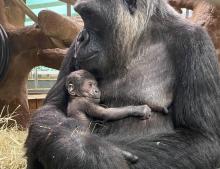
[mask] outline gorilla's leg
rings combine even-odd
[[[44,168],[40,162],[36,159],[33,157],[29,157],[27,160],[27,169],[44,169]]]
[[[81,130],[80,126],[77,121],[71,118],[67,118],[53,106],[45,106],[39,110],[32,119],[33,119],[32,123],[30,127],[29,134],[26,144],[26,147],[28,147],[27,155],[28,159],[28,169],[34,169],[43,166],[47,169],[60,169],[75,168],[73,169],[83,168],[90,169],[88,168],[101,169],[117,169],[121,168],[125,169],[129,168],[127,162],[124,158],[123,154],[112,144],[97,136],[88,134],[87,132]]]

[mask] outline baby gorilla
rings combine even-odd
[[[107,121],[118,120],[130,116],[135,116],[143,118],[143,119],[150,118],[151,114],[151,109],[147,105],[137,106],[131,106],[116,108],[104,108],[99,105],[101,93],[97,85],[97,82],[92,74],[84,70],[80,70],[73,72],[67,76],[66,83],[66,88],[69,94],[69,101],[67,111],[67,116],[78,120],[84,127],[88,128],[90,123],[90,119],[94,118]],[[120,148],[114,148],[118,151],[123,155],[125,159],[131,162],[136,162],[138,159],[138,157],[129,152],[121,150]]]
[[[150,118],[151,114],[151,110],[147,105],[135,106],[131,106],[116,108],[106,108],[102,107],[99,105],[101,93],[97,85],[97,82],[92,74],[84,70],[80,70],[73,72],[67,76],[66,85],[66,87],[70,97],[69,96],[69,101],[67,110],[67,114],[69,117],[73,117],[76,119],[85,126],[89,126],[90,122],[89,118],[93,118],[102,120],[106,121],[110,121],[117,120],[131,116],[135,116],[143,118],[143,119]]]

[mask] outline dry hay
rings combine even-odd
[[[6,110],[7,111],[9,106],[5,106],[1,112],[0,115],[0,164],[0,169],[25,169],[26,167],[26,160],[24,157],[24,151],[23,147],[25,139],[27,135],[27,133],[28,132],[19,130],[19,127],[16,122],[13,118],[17,109],[12,113],[8,113],[4,116],[2,118],[2,112]]]

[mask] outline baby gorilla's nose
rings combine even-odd
[[[101,93],[99,89],[95,89],[93,90],[93,94],[94,94],[96,98],[100,98],[101,97]]]

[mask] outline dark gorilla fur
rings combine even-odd
[[[26,144],[28,161],[28,169],[126,169],[130,168],[135,169],[213,169],[217,167],[220,155],[220,148],[219,144],[220,138],[220,79],[218,63],[213,45],[207,33],[201,28],[185,21],[164,0],[120,0],[85,0],[79,2],[75,8],[85,21],[85,29],[81,34],[77,41],[73,43],[63,63],[57,82],[50,91],[43,107],[36,111],[32,119]],[[68,98],[65,88],[65,78],[75,67],[76,61],[80,68],[85,69],[93,73],[98,80],[102,94],[102,102],[110,107],[115,106],[137,105],[147,103],[153,106],[170,106],[171,113],[166,116],[159,113],[154,113],[151,119],[143,121],[131,117],[115,122],[105,124],[105,127],[100,127],[91,134],[83,132],[75,120],[66,116],[66,109]],[[111,147],[115,146],[139,156],[139,161],[133,165],[128,162]]]

